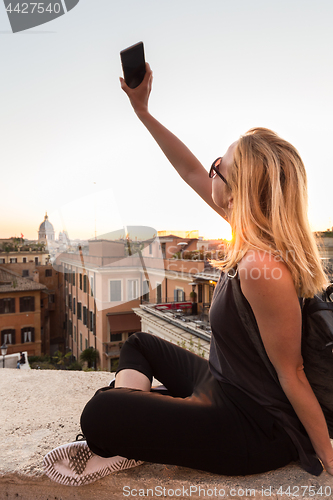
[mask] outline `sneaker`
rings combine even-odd
[[[100,457],[92,452],[84,440],[78,441],[60,446],[51,451],[44,457],[43,464],[45,474],[51,479],[61,484],[71,486],[79,486],[88,484],[115,472],[140,465],[144,462],[117,456],[106,458]]]

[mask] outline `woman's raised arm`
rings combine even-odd
[[[148,103],[151,90],[153,77],[152,72],[148,63],[146,63],[146,73],[143,82],[136,88],[132,89],[127,86],[123,78],[120,78],[122,88],[129,98],[132,106],[138,117],[153,137],[175,169],[187,184],[195,190],[204,201],[223,217],[226,217],[223,209],[217,206],[212,199],[212,183],[206,170],[196,157],[191,152],[179,139],[151,115],[148,110]]]

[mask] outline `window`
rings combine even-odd
[[[20,312],[25,312],[34,311],[35,309],[35,297],[31,296],[27,296],[29,297],[20,297]]]
[[[76,314],[76,299],[77,298],[73,297],[73,314]]]
[[[87,275],[84,275],[83,278],[83,291],[86,292],[87,292]]]
[[[52,269],[46,269],[45,272],[45,277],[52,277]]]
[[[117,342],[122,341],[122,333],[110,333],[110,342]]]
[[[76,343],[77,340],[76,335],[76,325],[74,325],[74,342]]]
[[[68,335],[71,336],[72,336],[73,332],[73,329],[72,322],[70,319],[68,322]]]
[[[88,347],[88,341],[89,340],[85,339],[85,349],[89,348]]]
[[[17,263],[17,258],[10,258],[10,263]]]
[[[55,303],[55,294],[50,294],[49,297],[49,303]]]
[[[79,320],[83,319],[82,318],[82,306],[81,302],[78,302],[77,305],[77,315]]]
[[[72,285],[75,286],[75,274],[73,271],[72,278]]]
[[[79,277],[80,275],[80,290],[82,290],[82,274],[80,273]]]
[[[201,303],[203,302],[203,286],[204,285],[200,284],[198,286],[198,302]]]
[[[69,294],[68,299],[68,305],[69,309],[72,309],[72,296],[73,295]]]
[[[37,264],[39,264],[38,257],[35,257],[34,261],[35,259],[35,264],[39,265]]]
[[[1,344],[2,346],[5,342],[6,345],[10,345],[15,344],[15,329],[6,329],[1,331]]]
[[[138,280],[136,279],[134,280],[128,280],[127,283],[127,298],[129,301],[137,298],[138,296]]]
[[[3,298],[5,299],[0,299],[0,314],[16,313],[15,312],[15,299],[13,298]]]
[[[183,290],[181,289],[176,288],[174,291],[174,301],[177,302],[185,301],[185,294]]]
[[[82,351],[82,333],[80,333],[80,345],[79,348],[80,346],[80,351]]]
[[[149,253],[151,256],[152,252],[152,244],[149,244]]]
[[[94,291],[94,279],[95,278],[91,277],[91,296],[95,295],[94,294],[93,289]]]
[[[23,270],[22,273],[22,277],[28,277],[29,275],[29,270]]]
[[[143,283],[142,297],[143,301],[149,302],[149,282],[148,280],[144,280]]]
[[[110,283],[110,301],[113,302],[121,301],[121,294],[122,296],[121,289],[121,280],[111,280]]]
[[[27,258],[25,257],[24,256],[22,262],[25,263],[27,263]]]
[[[83,324],[86,325],[87,325],[87,309],[84,305],[83,307]]]
[[[91,311],[89,311],[90,319],[89,321],[90,331],[94,331],[94,313]]]
[[[5,264],[5,258],[0,258],[0,264]]]
[[[162,301],[162,284],[160,283],[158,283],[156,289],[156,297],[157,303],[163,302]]]
[[[34,342],[34,327],[26,327],[21,329],[21,343],[23,343]]]

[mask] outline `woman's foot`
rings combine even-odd
[[[113,472],[141,465],[144,462],[117,456],[108,458],[104,458],[94,454],[89,448],[86,441],[78,441],[57,447],[44,457],[43,464],[45,474],[51,479],[61,484],[72,486],[78,486],[88,484],[106,476]]]

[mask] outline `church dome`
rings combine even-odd
[[[44,221],[40,224],[38,232],[38,241],[41,242],[54,241],[55,239],[55,233],[53,225],[49,222],[47,213],[46,212],[44,219]]]
[[[44,221],[40,224],[39,228],[39,232],[54,232],[54,230],[53,225],[49,222],[47,213],[46,212],[44,219]]]

